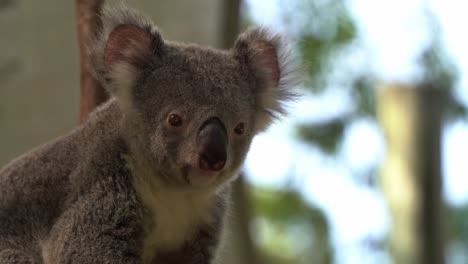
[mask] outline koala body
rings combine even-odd
[[[91,57],[96,76],[113,97],[92,113],[88,121],[67,135],[41,146],[6,165],[0,172],[0,263],[190,263],[194,264],[211,263],[218,244],[229,193],[229,184],[238,174],[254,135],[267,128],[272,121],[284,112],[282,103],[293,97],[294,74],[283,39],[262,29],[254,29],[240,35],[232,50],[220,50],[163,40],[153,24],[135,11],[121,7],[104,9],[102,13],[103,28],[92,42]]]

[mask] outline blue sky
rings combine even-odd
[[[325,113],[345,111],[351,102],[344,102],[337,89],[319,98],[306,96],[292,108],[292,117],[277,124],[254,140],[246,165],[250,181],[255,184],[271,186],[282,186],[288,183],[288,177],[293,171],[294,179],[301,186],[300,190],[306,199],[322,208],[329,218],[332,228],[332,237],[336,248],[341,248],[337,255],[338,261],[346,259],[346,263],[374,263],[383,261],[385,256],[370,256],[357,244],[367,237],[382,237],[388,232],[390,225],[389,215],[382,195],[371,188],[357,184],[352,177],[352,171],[383,160],[385,156],[385,140],[377,125],[371,121],[364,119],[356,121],[346,133],[339,159],[323,157],[316,149],[302,144],[294,139],[293,126],[296,122],[319,118]],[[468,34],[464,34],[464,26],[468,25],[468,1],[452,0],[434,0],[430,1],[414,0],[351,0],[346,2],[358,25],[360,51],[351,55],[353,62],[359,65],[364,60],[382,81],[410,83],[419,78],[421,73],[415,60],[434,34],[441,34],[442,43],[453,61],[459,68],[460,78],[457,84],[457,97],[468,106]],[[468,127],[466,122],[458,121],[444,128],[442,143],[444,197],[451,205],[461,205],[468,202],[468,181],[465,160],[468,155]],[[247,0],[247,8],[257,23],[284,31],[284,26],[278,24],[278,16],[281,0]],[[427,26],[427,19],[423,13],[423,9],[430,10],[438,18],[441,28],[440,32],[431,32]],[[356,214],[360,210],[366,213]]]

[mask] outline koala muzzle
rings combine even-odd
[[[223,123],[217,118],[209,118],[201,127],[198,136],[199,168],[203,170],[215,171],[219,171],[223,169],[225,165],[227,157],[227,134],[226,129]]]

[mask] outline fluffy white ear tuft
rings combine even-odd
[[[102,11],[101,16],[102,27],[91,42],[91,47],[90,54],[94,70],[95,76],[110,93],[118,98],[120,102],[126,105],[130,103],[131,88],[134,86],[135,82],[145,71],[162,51],[164,43],[156,28],[150,21],[140,14],[135,11],[122,6],[118,7],[113,7],[105,6]]]
[[[297,95],[294,90],[299,81],[296,64],[294,64],[290,49],[285,38],[277,34],[272,33],[265,29],[261,28],[257,28],[248,31],[240,35],[235,44],[234,51],[236,58],[243,64],[247,65],[252,74],[255,81],[254,93],[256,97],[256,132],[265,130],[274,120],[286,113],[284,104],[288,101],[293,100]]]

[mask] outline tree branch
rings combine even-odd
[[[104,0],[76,0],[77,8],[77,15],[78,37],[80,53],[80,84],[81,88],[80,107],[80,123],[83,123],[87,118],[90,112],[91,112],[99,105],[108,99],[108,95],[101,85],[94,77],[91,72],[89,56],[88,55],[88,47],[90,38],[100,27],[99,14]]]

